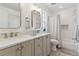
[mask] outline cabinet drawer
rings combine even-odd
[[[17,53],[18,50],[16,49],[20,46],[18,45],[10,47],[9,47],[5,49],[0,50],[0,56],[16,56],[21,54]]]
[[[14,51],[15,47],[11,47],[6,49],[0,50],[0,56],[5,56],[10,55],[14,55],[13,49]]]

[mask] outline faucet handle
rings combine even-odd
[[[8,38],[8,37],[7,33],[4,33],[4,38]]]
[[[18,36],[18,33],[20,32],[15,32],[15,36]]]
[[[13,37],[13,32],[11,32],[10,35],[10,37]]]

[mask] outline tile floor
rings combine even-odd
[[[60,49],[56,50],[58,51],[52,51],[50,55],[51,56],[73,56],[69,54],[64,52]]]

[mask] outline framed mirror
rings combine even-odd
[[[31,13],[31,26],[35,29],[40,29],[41,25],[41,19],[40,12],[39,12],[35,10],[34,9]]]
[[[20,28],[21,24],[21,12],[20,3],[0,3],[0,29],[15,29]]]

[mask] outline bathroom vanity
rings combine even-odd
[[[35,4],[17,4],[19,3],[13,4],[11,4],[7,3],[9,4],[3,3],[5,4],[0,4],[0,8],[1,6],[0,11],[1,15],[0,16],[3,18],[0,18],[1,19],[0,22],[0,29],[2,29],[2,31],[0,31],[1,32],[0,35],[0,56],[45,56],[50,54],[50,36],[49,38],[50,34],[45,32],[47,32],[47,20],[47,16],[43,16],[47,14],[42,11],[38,11],[37,9],[40,9],[37,7],[33,5]],[[17,36],[17,33],[21,31],[22,33],[26,33],[27,35],[21,35]],[[29,35],[30,34],[26,32],[30,32],[34,34],[30,35]],[[36,9],[32,9],[32,6],[36,8],[38,8]],[[14,35],[15,33],[12,32],[17,32],[16,35]],[[16,8],[11,8],[14,6]],[[41,14],[42,12],[42,16]],[[45,19],[44,17],[45,17],[46,17]],[[8,35],[9,34],[11,35]],[[2,38],[3,37],[5,38]]]
[[[0,40],[0,56],[45,56],[50,54],[50,40],[49,35],[51,34],[47,33],[40,33],[42,34],[38,34],[34,36],[29,35],[25,35],[18,37],[11,38],[3,39]]]

